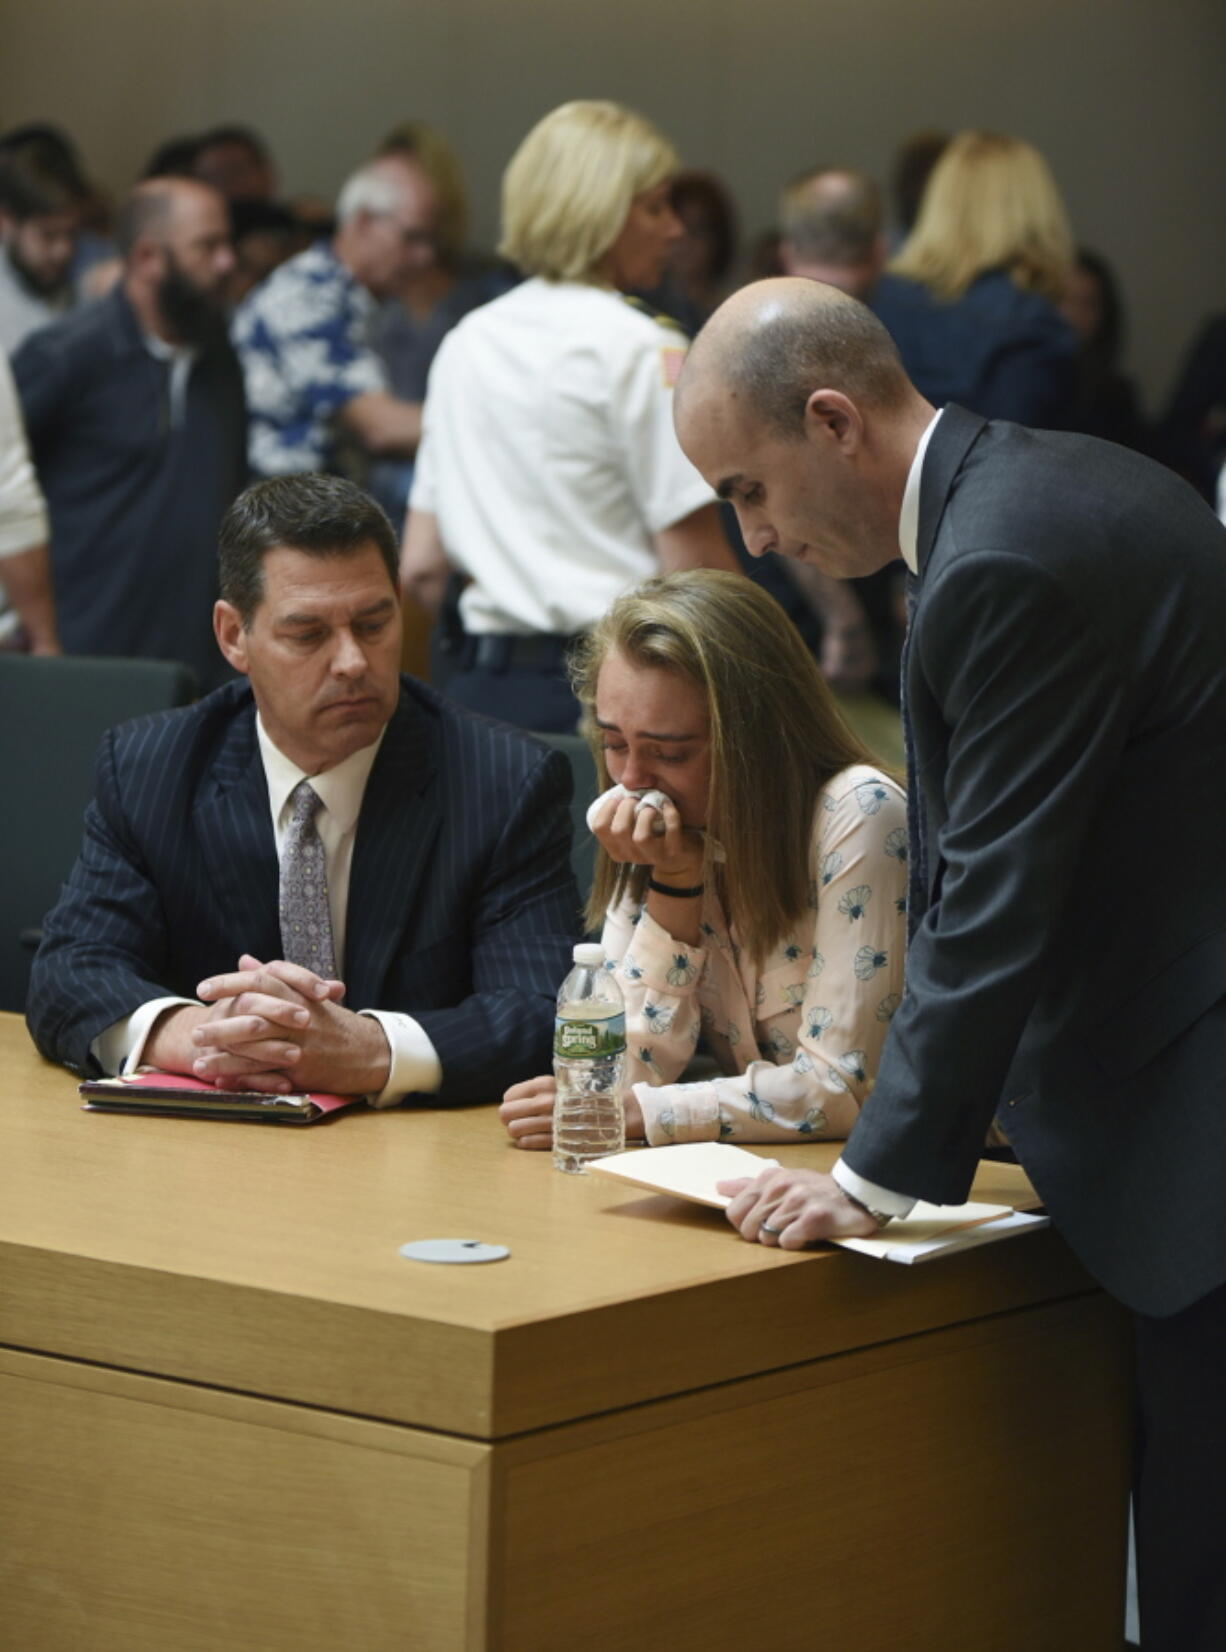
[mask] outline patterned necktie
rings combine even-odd
[[[279,906],[283,958],[311,970],[322,978],[334,978],[336,974],[324,848],[313,819],[322,802],[306,778],[298,784],[291,795],[292,806],[281,856]]]
[[[922,793],[918,782],[908,688],[908,672],[914,612],[918,600],[919,580],[908,571],[906,582],[907,629],[901,657],[901,712],[906,764],[907,793],[908,861],[907,926],[909,942],[913,937],[927,907],[928,886],[926,814]]]

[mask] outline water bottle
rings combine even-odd
[[[569,1173],[583,1173],[585,1162],[624,1149],[625,1127],[621,1089],[625,1054],[625,1013],[621,991],[614,976],[604,966],[604,948],[598,943],[580,943],[573,948],[574,967],[558,990],[553,1069],[556,1082],[553,1133],[554,1168]]]

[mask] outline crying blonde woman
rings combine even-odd
[[[582,642],[571,669],[605,793],[589,818],[599,846],[589,911],[626,1000],[627,1034],[625,1093],[627,1137],[657,1145],[698,1140],[787,1141],[846,1137],[869,1091],[903,979],[907,837],[904,794],[848,729],[812,657],[773,599],[744,577],[703,570],[652,578],[619,598]],[[515,1146],[538,1150],[551,1146],[553,1078],[545,1075],[508,1089],[500,1112]],[[683,1079],[701,1037],[720,1070],[714,1078]]]

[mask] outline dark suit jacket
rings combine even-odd
[[[564,757],[501,725],[473,716],[417,682],[407,679],[369,779],[359,819],[351,875],[343,973],[350,1007],[404,1010],[417,1017],[438,1052],[443,1072],[441,1101],[493,1101],[508,1083],[549,1069],[554,995],[569,966],[580,906],[570,869],[570,769]],[[88,1048],[98,1033],[154,996],[193,995],[200,979],[236,967],[240,951],[279,958],[278,864],[251,693],[245,682],[228,685],[191,707],[120,726],[103,739],[81,855],[52,914],[32,970],[27,1022],[42,1053],[81,1072],[95,1070]]]
[[[923,468],[918,548],[921,584],[912,629],[907,685],[918,787],[910,805],[926,812],[929,878],[908,959],[906,992],[888,1040],[876,1087],[847,1146],[847,1163],[874,1183],[938,1202],[963,1199],[994,1111],[1070,1244],[1111,1292],[1145,1313],[1170,1314],[1226,1280],[1226,530],[1186,484],[1139,455],[1090,439],[989,424],[954,406],[937,425]]]
[[[892,335],[908,374],[921,393],[937,407],[955,402],[990,419],[1006,419],[1048,428],[1066,428],[1075,399],[1077,340],[1072,328],[1042,295],[1021,290],[1002,269],[983,273],[956,301],[939,300],[917,280],[886,274],[873,291],[872,307]]]

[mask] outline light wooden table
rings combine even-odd
[[[0,1021],[0,1646],[18,1652],[583,1652],[811,1652],[828,1646],[874,1652],[1118,1651],[1123,1590],[1128,1373],[1121,1319],[1050,1232],[912,1270],[829,1251],[787,1255],[739,1242],[720,1214],[552,1171],[549,1157],[510,1149],[493,1110],[359,1112],[308,1131],[84,1114],[70,1076],[42,1064],[14,1016]],[[402,1260],[401,1243],[441,1235],[506,1243],[511,1259],[487,1266],[433,1267]],[[985,1165],[976,1193],[1025,1199],[1021,1174]],[[825,1166],[838,1149],[814,1145],[780,1157]]]

